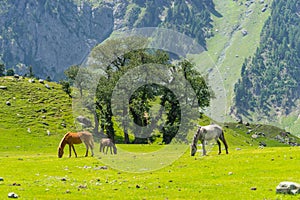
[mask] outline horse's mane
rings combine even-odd
[[[193,137],[193,140],[192,145],[195,146],[196,146],[197,142],[198,141],[200,132],[201,126],[198,126],[198,128],[196,132]]]
[[[70,132],[66,133],[62,139],[61,140],[58,147],[59,149],[62,145],[62,144],[66,137],[69,133]]]

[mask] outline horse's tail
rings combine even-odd
[[[94,140],[92,135],[89,142],[92,149],[94,149]]]

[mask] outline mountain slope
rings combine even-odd
[[[7,68],[14,68],[17,73],[23,74],[28,73],[28,66],[32,66],[36,75],[43,77],[50,75],[52,79],[59,80],[63,75],[63,70],[70,65],[81,63],[92,47],[102,41],[112,32],[113,26],[112,10],[104,6],[100,7],[94,8],[88,3],[84,3],[77,5],[71,0],[58,1],[42,0],[29,0],[19,1],[0,1],[0,58],[5,64]]]
[[[163,1],[159,0],[151,1],[128,0],[122,1],[117,0],[111,1],[103,1],[99,0],[95,1],[85,0],[80,1],[68,0],[59,1],[45,0],[6,1],[0,2],[0,49],[0,60],[5,63],[7,69],[14,68],[17,73],[22,74],[28,73],[28,66],[32,66],[36,75],[44,78],[49,76],[54,80],[60,80],[63,76],[63,71],[69,66],[82,63],[93,47],[105,39],[115,30],[131,29],[137,27],[163,27],[176,30],[195,38],[205,47],[205,39],[211,36],[211,20],[210,16],[214,9],[214,5],[212,0],[191,0],[187,1],[179,0],[171,1],[173,0]]]
[[[242,77],[235,86],[235,93],[236,95],[234,100],[235,106],[234,114],[239,117],[248,118],[248,120],[263,120],[267,122],[277,122],[282,118],[289,116],[290,120],[296,120],[291,125],[281,120],[282,126],[297,126],[297,116],[299,110],[300,94],[300,31],[299,27],[300,21],[300,2],[295,0],[287,1],[275,0],[272,5],[272,11],[271,15],[265,24],[261,34],[261,43],[253,57],[246,59],[242,67],[241,75]]]

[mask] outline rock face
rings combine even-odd
[[[201,45],[205,46],[205,38],[210,36],[211,23],[210,12],[215,13],[214,8],[213,0],[200,1],[196,0],[184,1],[179,1],[175,5],[173,0],[101,0],[97,1],[83,0],[23,0],[21,1],[13,0],[0,1],[0,61],[4,62],[7,69],[14,68],[14,71],[20,75],[29,74],[29,66],[32,66],[35,75],[44,78],[48,76],[53,80],[62,80],[64,70],[72,65],[81,64],[95,45],[100,43],[104,40],[115,30],[124,30],[138,27],[160,27],[167,28],[178,31],[196,39]]]
[[[0,4],[0,39],[0,58],[4,61],[7,68],[16,67],[18,71],[23,74],[28,70],[25,66],[32,66],[36,75],[48,75],[55,79],[59,79],[55,75],[61,72],[71,65],[80,63],[86,56],[92,47],[102,41],[112,32],[113,26],[113,13],[112,9],[105,6],[100,6],[94,9],[89,3],[83,3],[80,5],[75,4],[72,0],[57,1],[43,0],[25,0],[21,1],[1,1]]]

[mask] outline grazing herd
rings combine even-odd
[[[228,154],[228,146],[226,141],[224,135],[223,129],[219,126],[215,124],[205,126],[199,126],[193,138],[191,146],[191,156],[194,156],[197,151],[197,144],[199,139],[202,145],[203,155],[204,156],[206,155],[205,142],[213,139],[217,142],[219,149],[219,154],[221,154],[221,142],[218,140],[221,140],[225,146],[226,154]],[[89,149],[90,149],[92,157],[94,154],[93,150],[94,148],[94,144],[93,135],[89,132],[84,131],[80,132],[70,132],[66,133],[59,144],[58,151],[58,157],[61,158],[64,153],[64,149],[67,144],[69,145],[69,157],[71,157],[72,148],[74,152],[76,158],[77,156],[76,151],[73,144],[79,144],[84,143],[86,147],[86,152],[85,157],[87,157]],[[111,153],[112,154],[117,154],[117,148],[113,141],[109,138],[104,138],[100,140],[100,152],[107,154],[109,148]],[[106,147],[106,152],[105,150]]]

